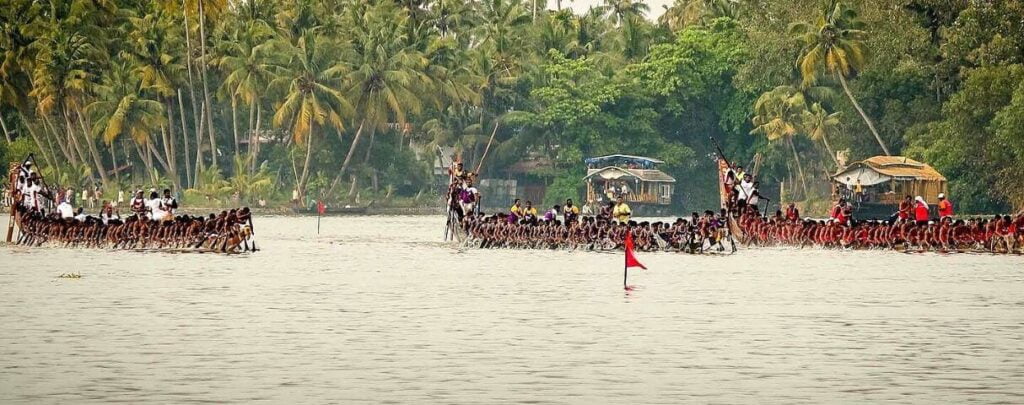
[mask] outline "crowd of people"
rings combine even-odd
[[[448,209],[451,214],[449,226],[458,228],[465,244],[488,248],[559,248],[597,250],[609,250],[622,249],[627,230],[633,233],[636,249],[644,251],[664,250],[696,253],[711,250],[724,251],[728,248],[735,252],[736,241],[731,237],[724,211],[719,214],[708,210],[702,215],[695,213],[689,218],[671,222],[638,222],[632,220],[633,212],[621,194],[601,207],[595,215],[587,215],[588,208],[579,206],[571,199],[541,211],[532,202],[515,199],[507,212],[486,215],[480,211],[481,192],[474,186],[475,174],[465,171],[461,163],[456,163],[450,171],[451,181],[447,193]]]
[[[102,200],[97,215],[85,214],[85,207],[74,207],[73,194],[64,189],[48,187],[33,166],[31,161],[25,161],[11,178],[13,186],[8,194],[17,218],[20,234],[16,243],[35,246],[50,242],[64,246],[99,247],[133,249],[155,248],[204,249],[221,252],[257,251],[253,238],[251,211],[246,207],[203,216],[180,215],[176,212],[180,206],[169,189],[164,189],[162,195],[152,188],[147,199],[143,190],[137,190],[128,202],[129,215],[122,217],[115,201]]]
[[[764,199],[759,196],[757,182],[739,166],[728,166],[722,177],[729,196],[720,212],[709,211],[670,221],[637,222],[632,219],[632,210],[621,197],[605,205],[593,216],[581,215],[581,209],[570,199],[541,212],[531,201],[514,200],[508,211],[486,216],[479,210],[480,192],[473,185],[473,175],[460,170],[460,165],[453,169],[449,200],[465,244],[485,248],[516,248],[610,250],[622,249],[627,230],[633,233],[636,249],[644,251],[668,251],[692,253],[735,251],[737,245],[839,248],[852,249],[891,249],[907,251],[927,250],[952,252],[975,251],[1003,253],[1024,253],[1024,212],[1014,217],[1003,215],[990,218],[955,218],[952,203],[943,194],[939,194],[938,217],[933,217],[931,209],[922,197],[907,197],[888,220],[859,220],[854,218],[853,207],[842,198],[832,209],[828,219],[819,220],[803,217],[793,202],[769,216],[760,212],[759,205]]]

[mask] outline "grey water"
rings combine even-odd
[[[0,403],[253,403],[548,403],[555,404],[800,403],[1024,403],[1024,256],[744,248],[730,257],[639,252],[649,270],[630,270],[631,291],[623,291],[621,254],[540,250],[482,250],[442,244],[443,217],[324,217],[318,236],[315,217],[261,217],[255,223],[259,253],[239,255],[143,252],[0,246]],[[57,278],[64,273],[81,273],[80,279]]]

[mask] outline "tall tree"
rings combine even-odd
[[[803,79],[803,85],[809,86],[815,83],[824,73],[828,73],[838,80],[846,94],[871,131],[880,147],[886,155],[891,155],[888,147],[851,91],[846,79],[854,76],[867,65],[867,51],[864,40],[867,36],[864,26],[853,9],[845,7],[840,1],[832,0],[823,13],[814,24],[798,23],[791,25],[790,31],[803,46],[797,61],[797,66]]]
[[[341,53],[340,47],[328,39],[307,30],[295,45],[286,40],[276,41],[278,51],[287,56],[287,63],[278,67],[279,72],[270,85],[284,88],[284,98],[277,108],[273,118],[274,125],[288,128],[294,141],[298,144],[307,147],[301,173],[296,180],[296,185],[300,198],[305,198],[313,148],[318,128],[328,126],[340,131],[344,129],[344,117],[351,115],[352,106],[341,92],[342,76],[335,67],[337,59]]]
[[[395,123],[404,128],[408,115],[422,112],[422,97],[418,90],[428,88],[432,83],[424,72],[427,60],[422,53],[408,44],[405,27],[409,22],[408,13],[383,2],[362,14],[363,25],[352,32],[353,39],[350,65],[337,66],[330,71],[335,74],[347,74],[343,92],[346,98],[354,104],[359,127],[330,190],[334,189],[348,170],[364,129],[370,131],[370,144],[367,148],[366,158],[367,162],[372,150],[374,136],[377,131],[386,129],[389,123]]]
[[[807,104],[803,94],[789,86],[780,86],[770,91],[765,93],[760,96],[754,106],[755,115],[752,121],[755,127],[750,133],[755,135],[759,134],[764,136],[770,141],[782,141],[789,146],[793,154],[794,161],[797,167],[804,197],[808,197],[808,189],[800,157],[793,140],[798,135],[804,132],[803,126],[807,112]]]

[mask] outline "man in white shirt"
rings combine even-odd
[[[75,221],[82,222],[86,221],[87,217],[82,207],[79,207],[75,216],[74,217]]]
[[[70,202],[65,199],[57,206],[57,210],[59,214],[62,219],[68,219],[74,217],[74,210]]]
[[[162,209],[167,212],[167,216],[173,218],[174,214],[174,210],[178,209],[178,204],[175,198],[172,197],[170,189],[163,189],[163,196],[161,200]]]
[[[151,191],[150,198],[145,201],[145,205],[149,212],[150,213],[149,218],[154,221],[161,221],[165,219],[167,212],[163,209],[162,204],[160,199],[155,191]]]
[[[23,191],[23,204],[26,209],[31,210],[39,210],[41,201],[39,197],[42,191],[41,182],[36,176],[28,180],[28,184]]]
[[[754,183],[750,175],[745,175],[743,179],[738,186],[739,188],[739,199],[748,200],[752,197],[755,189]]]

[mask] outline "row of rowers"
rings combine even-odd
[[[581,215],[586,216],[595,215],[600,218],[607,219],[613,219],[621,223],[628,222],[632,216],[632,210],[621,195],[616,201],[610,201],[596,212],[589,204],[585,204],[582,208],[574,203],[572,199],[567,199],[563,205],[554,205],[541,215],[531,201],[527,200],[524,206],[519,198],[514,200],[505,219],[510,222],[520,222],[531,223],[539,221],[554,221],[560,219],[566,223],[578,221]]]
[[[785,214],[778,210],[773,217],[765,217],[748,210],[738,219],[739,227],[743,232],[742,237],[747,243],[762,246],[780,245],[855,248],[912,249],[946,251],[961,251],[965,250],[1001,253],[1021,253],[1024,248],[1024,211],[1013,217],[1009,215],[955,219],[950,213],[936,220],[928,220],[926,209],[918,210],[916,218],[902,212],[885,221],[868,221],[851,219],[850,215],[841,213],[829,220],[800,219],[797,211],[791,207]]]
[[[130,208],[133,215],[138,218],[159,222],[172,220],[175,216],[175,212],[179,207],[178,201],[172,196],[170,189],[164,189],[162,197],[152,188],[147,199],[144,195],[144,192],[140,190],[136,192],[134,197],[130,200]],[[88,217],[84,212],[84,207],[74,208],[69,199],[65,198],[56,206],[56,214],[62,219],[73,219],[79,221],[85,221]],[[103,201],[97,218],[105,225],[111,221],[121,220],[120,213],[110,201]]]

